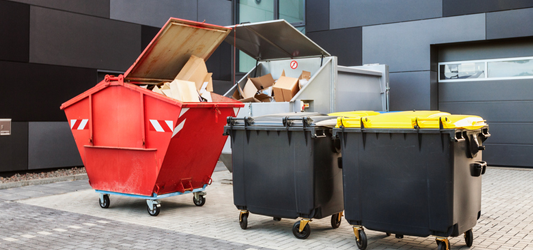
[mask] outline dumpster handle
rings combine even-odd
[[[92,105],[93,107],[92,100],[93,94],[89,95],[89,122],[90,120],[89,129],[90,134],[89,137],[89,141],[90,145],[94,145],[93,142],[93,112]],[[106,77],[107,79],[107,76]]]
[[[146,146],[145,122],[145,114],[144,116],[145,111],[144,98],[144,93],[140,92],[140,98],[142,110],[141,115],[141,121],[142,139],[142,147],[145,148]]]

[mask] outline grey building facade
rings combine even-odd
[[[288,1],[295,6],[291,12],[298,12],[293,23],[310,38],[339,59],[339,65],[352,66],[375,63],[388,64],[390,72],[390,110],[420,110],[437,109],[448,112],[480,115],[489,123],[492,136],[487,142],[484,157],[491,165],[533,167],[533,97],[533,79],[528,76],[491,78],[491,65],[508,64],[527,68],[529,57],[533,57],[533,1],[525,0],[264,0],[181,0],[82,0],[74,1],[0,0],[0,84],[0,118],[13,118],[11,136],[0,136],[0,171],[17,171],[82,165],[64,114],[59,108],[60,104],[94,85],[107,73],[116,74],[126,71],[170,16],[222,25],[248,21],[241,18],[241,11],[260,11],[262,20],[293,17],[285,11]],[[207,62],[208,69],[213,72],[215,92],[223,93],[232,83],[233,50],[225,42]],[[460,77],[461,67],[478,73]],[[457,71],[456,77],[448,75]]]

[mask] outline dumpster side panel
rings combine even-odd
[[[95,146],[122,147],[143,148],[142,132],[143,130],[142,126],[143,122],[142,117],[142,94],[136,91],[120,86],[110,86],[94,94],[93,97],[93,135],[94,137],[93,142]]]
[[[92,147],[86,147],[85,152],[87,163],[86,169],[92,188],[98,190],[140,195],[151,196],[158,171],[158,163],[156,160],[156,150],[134,150]]]
[[[239,209],[247,209],[247,205],[245,185],[246,179],[245,174],[246,166],[244,162],[245,156],[245,150],[248,146],[246,139],[246,132],[241,130],[232,130],[231,132],[230,139],[232,151],[232,164],[233,172],[232,170],[233,184],[233,193],[234,205]]]
[[[481,186],[482,176],[473,177],[472,174],[473,167],[472,163],[482,160],[482,152],[479,152],[475,158],[470,158],[466,156],[467,151],[466,147],[468,146],[467,141],[454,142],[454,184],[453,188],[454,192],[453,207],[454,214],[453,223],[457,225],[457,230],[453,232],[451,236],[457,236],[472,228],[476,225],[481,209]]]
[[[352,133],[344,132],[339,134],[341,141],[341,146],[343,154],[342,157],[343,187],[345,213],[345,219],[352,225],[361,225],[363,217],[362,214],[362,201],[361,197],[362,193],[362,177],[360,172],[359,163],[361,152],[360,152],[362,144],[362,133]]]
[[[340,154],[334,147],[331,137],[331,133],[327,132],[327,136],[313,139],[314,152],[313,157],[314,179],[314,207],[320,208],[319,212],[313,217],[318,218],[322,218],[340,212],[344,210],[343,195],[342,170],[338,165],[338,158]]]
[[[315,193],[318,191],[315,189],[316,183],[314,172],[315,172],[314,165],[314,155],[321,153],[315,151],[315,140],[311,138],[310,132],[304,131],[294,131],[289,134],[285,142],[288,147],[288,151],[292,154],[290,158],[280,159],[285,161],[285,166],[288,167],[293,168],[294,184],[294,189],[293,196],[296,201],[296,210],[300,217],[307,218],[315,217],[316,213],[315,208]]]
[[[83,99],[75,104],[65,109],[65,113],[68,121],[79,152],[81,157],[84,164],[87,165],[87,164],[84,152],[84,145],[90,145],[90,129],[92,122],[90,119],[90,110],[89,106],[90,104],[88,96],[87,98]]]
[[[175,134],[171,140],[157,182],[156,193],[161,194],[191,189],[192,188],[199,188],[206,184],[210,183],[211,177],[227,137],[222,135],[227,116],[235,116],[233,107],[219,108],[207,107],[209,108],[199,107],[182,108],[181,115],[177,122],[177,126],[174,130],[173,134]]]

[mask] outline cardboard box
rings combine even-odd
[[[179,80],[188,81],[194,82],[196,86],[195,90],[200,90],[205,80],[208,73],[205,63],[203,59],[193,55],[190,58],[178,74],[175,79]]]
[[[274,98],[276,102],[285,102],[289,101],[296,95],[299,90],[298,82],[298,78],[287,77],[285,76],[281,76],[276,82],[274,86],[273,85]]]
[[[253,78],[249,78],[253,83],[257,89],[258,90],[266,89],[267,88],[274,85],[275,83],[275,81],[270,73],[259,77]]]
[[[299,79],[299,89],[304,89],[302,88],[306,86],[309,81],[311,77],[311,73],[307,71],[302,71],[302,72],[298,79]]]
[[[213,84],[212,77],[213,73],[208,73],[205,78],[204,81],[204,85],[207,82],[206,90],[210,92],[213,92]]]
[[[243,92],[243,98],[246,98],[253,97],[257,94],[258,90],[254,83],[252,82],[250,78],[249,77],[244,87]]]

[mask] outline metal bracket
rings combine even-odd
[[[146,202],[149,208],[152,210],[152,209],[154,206],[155,204],[157,207],[161,207],[161,205],[159,201],[157,200],[153,200],[147,199]]]
[[[450,248],[450,246],[449,241],[447,237],[441,237],[437,236],[436,239],[437,242],[440,242],[438,241],[444,242],[446,246],[446,250],[449,250]]]
[[[196,192],[192,194],[194,194],[194,198],[197,200],[201,199],[200,198],[200,196],[206,196],[206,192],[202,192],[204,191],[200,192]]]
[[[300,219],[299,232],[301,233],[304,229],[307,224],[312,220],[310,219],[302,219],[301,221]]]
[[[362,230],[360,231],[364,230],[362,226],[360,225],[357,225],[353,226],[353,228],[354,234],[357,239],[357,241],[360,241],[360,236],[359,231]]]
[[[250,213],[246,210],[240,210],[239,221],[240,222],[242,222],[242,217],[244,214],[248,214]]]

